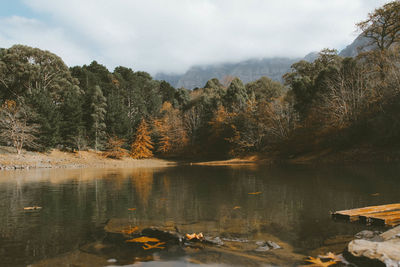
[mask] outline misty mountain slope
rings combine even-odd
[[[343,57],[354,57],[358,55],[361,52],[369,51],[373,49],[374,47],[373,45],[369,45],[370,40],[367,38],[361,35],[359,35],[354,41],[340,52],[339,55]]]
[[[230,63],[200,66],[194,66],[184,73],[180,75],[160,73],[155,75],[155,80],[164,80],[168,82],[176,88],[185,87],[183,88],[191,89],[204,86],[209,79],[216,78],[221,80],[226,76],[233,76],[238,77],[245,83],[251,82],[256,80],[263,76],[267,76],[273,80],[282,82],[282,76],[289,71],[292,64],[300,60],[313,61],[318,57],[318,52],[311,52],[303,58],[274,58],[254,59],[243,61],[236,63]],[[356,57],[360,51],[368,51],[374,48],[368,44],[369,40],[360,34],[354,41],[340,52],[339,55],[343,57]]]
[[[231,63],[203,66],[195,66],[191,68],[185,73],[179,77],[179,75],[171,75],[160,73],[155,76],[155,79],[160,80],[164,80],[168,82],[173,86],[177,88],[183,87],[188,89],[192,89],[198,87],[203,87],[207,81],[213,78],[217,78],[221,80],[226,76],[233,76],[238,77],[245,83],[247,83],[258,79],[263,76],[266,76],[276,81],[282,81],[282,75],[289,71],[291,65],[301,59],[298,58],[294,59],[286,58],[267,58],[263,59],[256,59],[248,60],[237,63]]]

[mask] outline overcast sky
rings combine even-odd
[[[119,65],[149,72],[153,75],[157,72],[177,73],[186,71],[190,66],[227,62],[235,62],[251,58],[274,57],[302,57],[312,51],[318,51],[326,47],[340,49],[351,43],[357,35],[355,23],[365,19],[369,12],[389,1],[381,0],[150,0],[2,0],[0,12],[0,47],[8,48],[14,44],[23,44],[48,50],[57,54],[70,66],[88,64],[94,60],[107,66],[111,71]]]

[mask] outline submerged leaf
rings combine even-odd
[[[242,207],[238,206],[236,206],[232,209],[237,210],[235,209],[240,209]]]
[[[135,239],[126,240],[126,242],[136,242],[140,243],[155,242],[159,242],[160,240],[156,238],[154,238],[143,236],[144,237],[133,238]]]
[[[22,209],[27,210],[38,210],[43,208],[39,206],[33,206],[31,207],[25,207]]]
[[[129,211],[135,211],[137,209],[135,208],[128,208]]]
[[[336,264],[336,262],[334,261],[330,261],[324,262],[320,260],[322,259],[318,258],[309,257],[309,258],[304,261],[306,261],[311,263],[313,264],[307,265],[306,266],[324,267],[326,267]]]
[[[145,250],[146,250],[158,248],[159,249],[163,249],[166,247],[160,247],[160,246],[165,244],[165,242],[159,242],[154,245],[151,245],[147,243],[143,244],[145,245],[141,247]]]
[[[134,227],[127,229],[121,230],[122,233],[127,234],[131,234],[139,230],[139,228],[135,226],[136,227]]]
[[[257,195],[263,193],[261,192],[252,192],[247,194],[251,195]]]

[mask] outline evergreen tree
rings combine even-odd
[[[35,123],[39,125],[39,132],[37,137],[38,149],[42,151],[46,151],[52,148],[61,143],[61,138],[60,131],[62,115],[61,115],[59,106],[53,100],[49,92],[43,90],[39,90],[26,99],[26,103],[31,107],[30,115]]]
[[[232,110],[236,109],[240,109],[240,110],[244,109],[248,100],[248,95],[246,91],[246,89],[242,82],[239,78],[235,78],[230,84],[226,92],[225,99],[225,107],[232,111]]]
[[[102,148],[102,144],[105,138],[105,132],[106,126],[104,122],[105,120],[106,108],[107,106],[106,99],[103,95],[101,88],[99,86],[95,86],[92,92],[91,101],[92,99],[91,107],[92,111],[91,116],[93,121],[92,128],[92,132],[94,139],[94,148],[96,151],[100,148]]]
[[[77,148],[81,145],[76,145],[76,137],[84,132],[83,117],[83,113],[82,109],[83,99],[82,94],[74,91],[71,91],[65,94],[64,101],[60,108],[62,116],[62,120],[60,130],[63,145],[68,148]]]
[[[153,144],[151,140],[150,134],[148,130],[148,126],[145,120],[143,118],[138,128],[134,142],[131,145],[131,156],[136,159],[148,158],[153,156],[152,150],[153,148]]]

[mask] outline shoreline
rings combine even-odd
[[[142,159],[133,159],[129,157],[125,157],[120,159],[113,159],[102,156],[101,152],[91,151],[65,152],[57,150],[53,150],[48,153],[33,152],[25,151],[20,155],[15,154],[12,148],[6,147],[0,147],[0,170],[8,171],[13,170],[18,170],[22,169],[26,170],[33,169],[50,169],[61,168],[68,169],[91,168],[134,168],[138,167],[143,168],[148,168],[172,166],[178,164],[174,161],[170,161],[156,158]]]
[[[91,150],[87,151],[69,152],[65,152],[55,149],[47,153],[25,151],[19,156],[13,147],[8,147],[0,146],[0,170],[39,169],[43,169],[66,168],[70,169],[85,168],[133,168],[140,167],[148,168],[174,166],[179,164],[201,166],[247,166],[285,164],[301,165],[316,164],[332,164],[377,163],[392,163],[400,161],[400,151],[396,150],[377,150],[364,148],[352,149],[341,151],[322,150],[305,153],[301,153],[291,156],[278,155],[274,153],[263,155],[253,155],[223,160],[199,161],[188,161],[187,159],[173,160],[156,158],[140,159],[133,159],[129,157],[124,157],[120,159],[113,159],[104,157],[102,152],[98,152]]]

